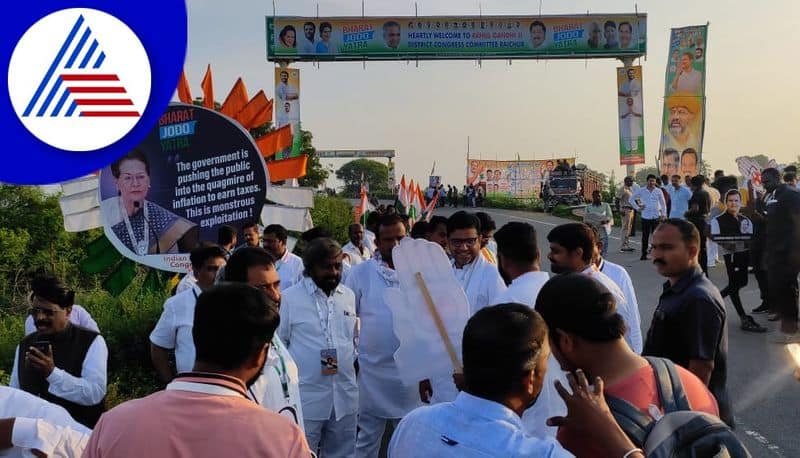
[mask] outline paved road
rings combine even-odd
[[[800,457],[800,383],[792,377],[793,364],[785,348],[768,341],[770,334],[750,334],[740,330],[737,316],[730,301],[726,301],[729,319],[728,386],[734,405],[738,434],[746,444],[754,457]],[[618,228],[614,228],[611,236],[608,259],[626,267],[634,283],[641,314],[643,335],[646,335],[664,280],[660,277],[651,262],[639,261],[640,252],[621,253]],[[568,221],[545,214],[491,209],[483,209],[492,215],[499,227],[510,221],[519,220],[533,224],[537,228],[539,245],[542,256],[542,270],[550,270],[547,258],[548,248],[546,235],[552,227]],[[740,293],[748,311],[760,303],[756,282],[751,275],[749,286]],[[721,288],[725,285],[725,272],[723,263],[710,270],[711,279]],[[756,315],[757,320],[772,330],[776,328],[775,323],[768,323],[763,315]],[[454,211],[450,209],[438,209],[437,214],[447,216]]]

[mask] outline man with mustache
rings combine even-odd
[[[313,240],[303,253],[304,271],[305,276],[302,281],[284,292],[281,310],[281,321],[277,332],[297,363],[300,377],[300,395],[303,408],[306,437],[311,449],[324,457],[352,457],[355,452],[356,429],[358,405],[358,389],[355,370],[355,334],[356,322],[355,297],[352,290],[340,283],[342,275],[342,250],[338,243],[329,238],[318,238]]]
[[[315,49],[315,41],[316,25],[312,22],[305,22],[303,26],[303,33],[304,35],[300,43],[300,54],[314,54],[316,50]]]
[[[681,93],[677,93],[666,98],[666,103],[669,114],[667,130],[664,134],[662,143],[665,148],[671,148],[682,152],[688,148],[699,149],[700,143],[698,134],[699,130],[698,122],[700,118],[701,110],[699,98],[689,94]],[[696,173],[696,171],[692,171],[688,173]]]
[[[270,343],[279,323],[277,304],[256,288],[243,284],[228,284],[214,287],[200,295],[196,304],[193,335],[197,355],[192,372],[178,375],[164,390],[144,398],[125,402],[105,414],[94,430],[84,453],[84,457],[111,457],[120,458],[145,456],[216,457],[225,456],[248,457],[278,456],[285,457],[309,457],[311,453],[300,428],[278,414],[266,410],[248,398],[248,386],[261,374],[271,347]]]
[[[727,369],[727,319],[725,305],[718,289],[703,273],[698,263],[701,240],[699,231],[691,222],[680,219],[668,219],[657,227],[653,235],[651,256],[659,274],[667,278],[650,326],[644,346],[643,355],[667,358],[692,372],[706,384],[718,402],[721,419],[733,428],[734,419],[726,387]]]
[[[292,420],[302,428],[304,424],[304,420],[299,391],[299,378],[297,364],[277,333],[271,339],[271,350],[261,372],[248,389],[249,397],[265,408],[281,414]],[[279,309],[281,302],[281,281],[272,255],[261,247],[247,247],[236,251],[225,266],[224,281],[247,284],[259,290],[272,301],[275,307]]]
[[[104,410],[104,402],[107,386],[107,367],[108,351],[105,341],[97,332],[72,324],[70,320],[75,293],[54,277],[48,275],[35,278],[31,285],[31,306],[29,310],[37,330],[23,339],[17,348],[9,386],[21,389],[65,408],[75,420],[90,428],[94,426]]]

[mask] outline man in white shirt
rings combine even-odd
[[[69,319],[72,324],[100,333],[99,327],[95,320],[91,316],[89,312],[79,304],[73,304]],[[34,318],[29,314],[25,322],[25,335],[29,335],[36,331],[36,327],[34,324]]]
[[[342,248],[342,251],[349,256],[351,266],[357,265],[364,261],[368,260],[372,258],[372,253],[365,243],[364,238],[365,233],[362,225],[358,223],[354,223],[349,226],[348,232],[350,241]]]
[[[225,264],[225,250],[215,245],[197,247],[189,254],[196,283],[188,289],[173,296],[165,301],[163,311],[155,327],[150,335],[150,349],[151,361],[162,383],[169,383],[177,373],[187,372],[191,371],[195,360],[195,348],[192,333],[196,301],[200,294],[213,286],[218,272]],[[172,350],[175,354],[175,370],[173,371],[169,361],[169,354]]]
[[[263,248],[269,252],[276,259],[275,266],[280,277],[280,286],[282,291],[284,291],[300,281],[303,275],[303,263],[300,257],[288,251],[287,246],[288,232],[284,227],[278,224],[272,224],[265,227],[262,238]]]
[[[635,192],[630,199],[631,206],[642,214],[641,221],[642,237],[641,260],[646,260],[649,246],[649,240],[650,236],[660,221],[666,218],[667,214],[667,209],[666,204],[662,190],[656,186],[656,179],[655,175],[651,174],[647,176],[647,186],[639,189]]]
[[[581,223],[569,223],[558,226],[550,231],[547,238],[550,246],[549,260],[551,264],[551,271],[556,274],[569,273],[582,273],[593,278],[601,283],[614,295],[617,306],[617,311],[623,318],[628,330],[625,335],[625,340],[634,352],[641,353],[642,349],[642,340],[639,310],[630,303],[622,291],[608,276],[601,272],[593,263],[597,246],[596,238],[592,230],[588,225]]]
[[[539,292],[549,278],[548,272],[540,272],[540,255],[537,243],[535,228],[531,224],[520,222],[510,222],[495,233],[495,239],[498,243],[498,257],[500,273],[510,283],[509,287],[495,298],[492,305],[512,303],[523,304],[533,309]],[[566,384],[566,378],[560,370],[552,354],[548,363],[550,368],[545,375],[545,382],[539,397],[534,405],[527,408],[522,416],[522,422],[525,433],[538,438],[554,438],[558,429],[546,426],[546,420],[552,417],[566,415],[566,409],[563,400],[559,397],[554,385],[556,379]]]
[[[297,100],[299,96],[297,88],[289,84],[288,83],[289,75],[287,71],[280,71],[280,82],[276,87],[276,97],[282,104],[286,102],[291,102]]]
[[[304,425],[304,420],[299,388],[299,371],[294,359],[277,333],[272,338],[265,366],[262,369],[261,374],[249,387],[248,392],[250,398],[263,407],[286,417],[302,429]],[[281,292],[281,281],[276,269],[273,256],[261,247],[246,247],[238,250],[230,257],[225,267],[224,281],[247,284],[262,291],[273,302],[280,305],[282,297]]]
[[[31,285],[32,299],[29,312],[34,320],[36,332],[24,337],[15,352],[15,358],[9,386],[21,389],[63,407],[79,422],[92,428],[104,410],[104,399],[106,394],[108,349],[104,340],[98,333],[72,324],[69,319],[74,301],[74,293],[53,276],[41,276],[34,279]]]
[[[445,457],[462,458],[495,457],[573,457],[553,438],[535,438],[524,433],[521,418],[526,407],[537,402],[544,382],[550,348],[547,327],[541,316],[527,306],[519,304],[504,304],[482,309],[471,318],[465,327],[462,349],[466,387],[454,401],[416,409],[405,417],[396,430],[389,447],[389,458]],[[644,454],[637,450],[614,420],[598,391],[590,389],[583,373],[579,371],[577,379],[571,379],[572,395],[562,388],[560,394],[569,409],[569,414],[554,420],[554,424],[602,449],[602,456],[611,456],[643,458]]]
[[[75,421],[65,409],[21,390],[0,385],[0,457],[16,457],[31,456],[31,452],[35,450],[47,456],[81,456],[92,430]]]
[[[397,424],[400,419],[419,404],[417,389],[406,387],[401,380],[393,356],[399,347],[399,341],[393,332],[393,316],[384,298],[385,289],[400,286],[392,259],[392,250],[406,235],[406,228],[401,217],[396,214],[389,214],[382,217],[378,225],[377,243],[380,256],[354,267],[348,277],[345,285],[355,293],[356,312],[360,320],[360,332],[358,340],[359,384],[359,397],[358,434],[356,444],[356,457],[377,458],[387,422]]]
[[[364,232],[364,244],[370,251],[374,257],[378,252],[376,242],[376,238],[377,224],[380,218],[380,214],[376,212],[372,212],[367,216],[366,226]]]
[[[450,216],[447,227],[450,251],[453,257],[453,267],[456,278],[466,293],[472,314],[489,305],[497,295],[507,288],[495,265],[490,264],[481,253],[481,225],[479,219],[474,214],[463,211],[459,211]]]
[[[596,249],[594,255],[595,260],[594,263],[597,269],[611,280],[617,285],[625,299],[630,306],[630,308],[638,313],[638,302],[633,284],[630,276],[624,267],[618,264],[609,261],[601,255],[603,241],[596,237]]]
[[[687,219],[685,215],[689,208],[689,204],[688,203],[691,198],[692,194],[691,190],[685,186],[681,185],[681,179],[679,175],[675,174],[671,176],[671,185],[666,187],[670,196],[671,204],[669,218]]]
[[[283,293],[280,313],[281,317],[278,333],[298,366],[300,378],[300,393],[304,417],[305,433],[310,448],[321,456],[335,458],[351,457],[355,452],[356,429],[358,405],[358,388],[355,371],[355,343],[356,313],[354,292],[340,283],[342,272],[342,249],[336,242],[328,238],[316,238],[304,251],[305,278]]]

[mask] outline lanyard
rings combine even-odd
[[[327,317],[320,303],[319,293],[317,293],[318,289],[313,281],[309,281],[311,285],[307,285],[307,289],[311,291],[311,295],[314,301],[321,328],[327,343],[327,348],[335,348],[334,345],[333,334],[331,329],[333,325],[335,303],[332,295],[335,294],[335,289],[332,291],[331,296],[326,297]]]
[[[281,352],[285,350],[279,343],[279,340],[273,339],[272,343],[275,348],[277,354],[279,359],[280,367],[276,366],[273,366],[279,377],[285,400],[288,402],[290,401],[290,395],[288,387],[289,380],[288,379],[288,373],[285,362],[284,358]]]
[[[145,201],[143,207],[144,229],[144,239],[140,242],[138,242],[134,232],[128,215],[121,198],[119,200],[120,211],[123,217],[133,250],[137,255],[142,256],[146,255],[149,247],[149,231],[147,201]]]

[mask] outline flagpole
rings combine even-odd
[[[466,184],[469,180],[470,162],[470,138],[468,135],[467,140],[467,154],[466,175],[465,182]]]

